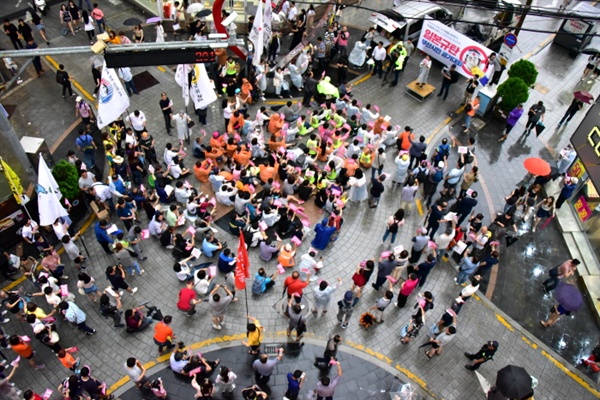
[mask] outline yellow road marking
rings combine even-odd
[[[421,203],[420,199],[416,198],[415,200],[415,204],[418,212],[420,216],[423,216],[424,214],[423,207]]]
[[[495,313],[497,320],[509,330],[514,333],[514,329],[512,325],[507,321],[499,314],[497,313]]]
[[[531,341],[524,336],[522,336],[522,340],[529,345],[534,349],[537,349],[538,347],[539,346],[535,343]]]
[[[600,391],[593,388],[585,381],[577,375],[571,371],[551,355],[545,351],[542,351],[541,354],[553,363],[557,367],[579,384],[600,399]]]
[[[166,69],[165,68],[161,66],[157,66],[157,69],[160,71],[164,73],[165,71],[166,73]]]

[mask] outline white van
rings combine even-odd
[[[406,1],[395,8],[372,13],[368,20],[376,25],[377,33],[384,38],[389,38],[389,42],[394,38],[403,41],[410,39],[417,42],[425,18],[430,18],[439,21],[448,25],[452,24],[454,17],[452,12],[443,6],[425,1]],[[375,41],[378,42],[379,38],[375,37]]]

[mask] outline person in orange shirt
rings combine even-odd
[[[274,134],[281,131],[282,127],[283,127],[284,121],[281,117],[279,113],[273,113],[269,121],[268,126],[268,132],[272,134]]]
[[[399,134],[396,143],[397,143],[397,147],[399,151],[403,151],[401,150],[407,151],[410,149],[411,145],[411,140],[414,140],[414,135],[412,132],[412,128],[409,126],[405,126],[405,128],[403,132]]]
[[[388,123],[386,122],[384,117],[381,116],[375,121],[373,129],[375,134],[381,135],[381,133],[387,129]]]
[[[158,349],[159,355],[162,354],[164,349],[169,350],[176,346],[172,342],[176,337],[173,332],[173,329],[169,326],[172,321],[172,316],[168,315],[163,318],[163,320],[156,325],[155,328],[154,342],[158,345]]]
[[[58,357],[61,363],[67,368],[73,371],[76,371],[80,364],[80,358],[76,359],[69,353],[63,349],[61,349],[57,354]]]
[[[196,177],[199,181],[204,183],[208,182],[208,179],[210,174],[212,163],[211,159],[206,159],[203,161],[197,160],[194,166],[194,173]]]
[[[246,145],[242,145],[237,147],[237,151],[234,153],[233,157],[235,161],[239,164],[243,166],[247,166],[249,163],[251,156],[251,152],[247,149]]]
[[[12,335],[9,339],[9,343],[13,351],[19,356],[23,358],[27,359],[31,367],[35,369],[43,369],[45,366],[45,364],[37,364],[34,359],[36,353],[30,345],[22,340],[18,335]]]
[[[347,171],[346,175],[350,177],[355,175],[355,170],[359,168],[358,159],[359,155],[354,153],[351,157],[344,160],[344,167]]]
[[[326,162],[328,159],[333,150],[333,146],[329,145],[330,144],[326,141],[321,141],[320,146],[318,152],[318,157],[317,157],[319,161]]]
[[[245,119],[244,118],[243,113],[238,110],[234,111],[229,121],[229,123],[227,127],[227,132],[231,134],[232,133],[237,130],[237,131],[241,131],[245,123]]]
[[[294,247],[290,244],[285,244],[282,248],[279,253],[278,257],[278,261],[282,266],[287,268],[295,265],[295,258],[296,251]]]
[[[233,137],[232,137],[227,140],[227,144],[225,150],[225,151],[227,158],[232,158],[237,149],[238,146]]]
[[[259,172],[259,177],[262,182],[267,182],[269,178],[273,178],[275,180],[279,166],[280,165],[276,162],[270,160],[268,165],[260,164],[259,166],[260,174]]]
[[[223,151],[219,148],[214,148],[210,145],[206,147],[205,153],[205,157],[208,159],[212,159],[215,164],[217,164],[219,159],[223,156]]]
[[[212,135],[209,142],[210,146],[214,148],[224,148],[226,144],[226,135],[221,135],[217,132],[215,130]]]
[[[277,134],[272,134],[269,139],[268,144],[267,142],[269,149],[273,152],[277,152],[282,146],[285,147],[291,146],[293,144],[286,144],[282,136],[281,131]]]
[[[468,133],[472,119],[475,115],[480,106],[480,96],[478,95],[469,103],[465,106],[465,112],[466,110],[465,118],[463,126],[463,133]]]

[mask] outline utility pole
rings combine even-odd
[[[22,146],[18,137],[12,125],[5,114],[3,109],[0,113],[0,136],[6,145],[6,149],[11,151],[14,154],[21,165],[25,170],[27,174],[29,182],[34,185],[37,183],[37,174],[32,165],[25,151]],[[22,186],[26,188],[26,185]]]
[[[532,2],[534,0],[527,0],[524,8],[518,23],[517,24],[515,28],[514,35],[518,36],[523,25],[526,16],[531,8]]]

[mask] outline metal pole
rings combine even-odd
[[[87,255],[87,258],[90,259],[91,259],[90,255],[84,240],[83,237],[84,236],[79,236],[79,238],[82,244]]]
[[[522,27],[524,23],[525,18],[531,8],[532,2],[534,0],[527,0],[526,4],[524,8],[520,18],[515,28],[514,35],[518,36]]]
[[[29,182],[35,185],[37,182],[37,174],[22,146],[18,137],[13,127],[4,112],[0,112],[0,136],[6,145],[6,149],[10,149],[25,170],[27,174]]]
[[[17,73],[13,78],[8,81],[4,89],[4,91],[9,91],[15,83],[20,76],[22,75],[32,62],[34,58],[30,58],[22,64],[21,68],[19,69]]]

